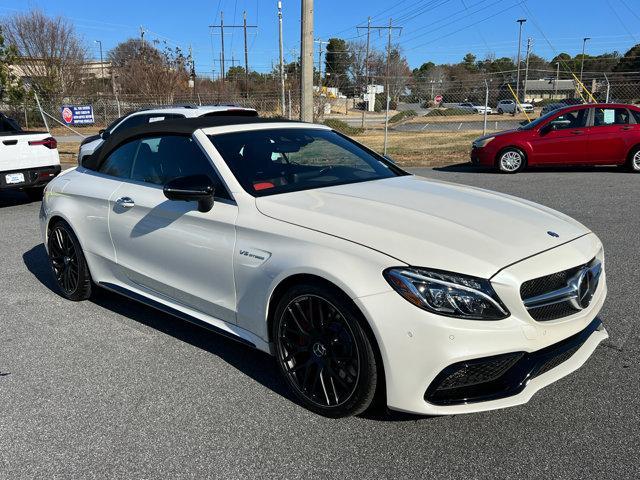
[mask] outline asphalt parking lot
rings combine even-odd
[[[343,420],[330,420],[314,415],[292,401],[270,357],[110,293],[100,292],[95,300],[78,304],[65,301],[52,290],[53,284],[37,226],[38,203],[30,203],[20,194],[0,193],[0,318],[0,478],[517,478],[640,478],[640,462],[639,275],[640,257],[640,176],[607,169],[536,171],[510,176],[478,172],[466,167],[417,170],[424,176],[493,189],[536,201],[571,215],[597,232],[605,246],[609,296],[601,316],[611,336],[579,371],[537,393],[528,405],[480,414],[428,418],[380,412]]]

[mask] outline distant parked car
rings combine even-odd
[[[514,100],[500,100],[497,105],[496,109],[498,114],[509,113],[513,113],[521,111],[521,109]],[[529,103],[521,103],[522,110],[527,113],[533,113],[534,109],[533,105]]]
[[[486,114],[490,114],[493,112],[491,108],[492,107],[485,107],[484,105],[480,105],[469,102],[465,102],[467,103],[460,103],[458,107],[459,108],[463,109],[467,109],[471,112],[469,113],[484,114],[486,109]]]
[[[541,116],[543,116],[555,110],[566,107],[568,105],[564,103],[552,103],[544,106],[543,107],[541,111]]]
[[[48,132],[38,132],[24,131],[15,120],[0,113],[0,190],[20,190],[24,192],[33,200],[38,200],[42,197],[44,186],[61,171],[57,142]]]
[[[593,165],[623,165],[633,172],[640,172],[640,108],[632,105],[618,104],[584,104],[564,107],[553,111],[517,129],[480,137],[474,141],[471,156],[472,163],[496,168],[505,173],[516,173],[528,166]]]
[[[195,105],[184,105],[180,106],[171,106],[139,110],[124,116],[117,119],[105,129],[100,131],[99,134],[87,137],[81,142],[78,158],[78,164],[80,164],[84,156],[92,154],[107,138],[117,131],[149,123],[172,119],[228,115],[239,116],[258,116],[257,111],[251,108],[246,108],[229,105],[197,106]]]

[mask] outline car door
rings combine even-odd
[[[543,165],[547,164],[556,165],[588,163],[587,151],[588,133],[587,124],[588,110],[583,108],[576,108],[554,116],[538,129],[538,134],[534,136],[531,142],[533,153],[529,163],[537,165]]]
[[[108,219],[113,205],[113,197],[123,180],[129,178],[135,146],[132,142],[114,150],[96,170],[81,166],[77,167],[77,173],[82,175],[63,175],[58,179],[53,194],[63,193],[65,197],[74,198],[74,204],[80,207],[73,210],[75,216],[70,218],[72,225],[78,232],[78,236],[82,239],[85,255],[95,256],[108,264],[115,264],[115,254],[109,231]]]
[[[235,226],[238,208],[225,189],[210,161],[191,136],[164,135],[139,139],[130,176],[117,190],[109,224],[115,250],[119,275],[130,287],[140,289],[224,321],[235,322],[236,303],[232,261],[236,235]],[[204,213],[197,211],[197,202],[171,201],[164,196],[163,185],[171,179],[196,174],[208,175],[216,187],[215,203],[211,211]]]
[[[588,143],[588,160],[590,164],[619,164],[624,163],[627,154],[632,145],[630,144],[635,128],[635,119],[633,119],[628,109],[624,108],[607,108],[595,107],[591,109],[592,126],[589,130]]]

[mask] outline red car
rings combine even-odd
[[[618,104],[585,104],[568,106],[551,112],[517,129],[493,134],[481,137],[474,141],[471,153],[471,160],[473,164],[493,167],[505,173],[516,173],[528,166],[612,165],[624,165],[632,172],[640,172],[640,108],[632,105]]]

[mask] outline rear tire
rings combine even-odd
[[[330,418],[345,417],[360,414],[370,406],[374,398],[378,381],[378,367],[372,341],[362,325],[359,311],[341,291],[322,284],[307,283],[294,286],[279,301],[275,311],[272,335],[278,367],[290,389],[299,401],[311,411]]]
[[[62,296],[72,301],[81,301],[90,298],[92,290],[91,276],[80,244],[70,226],[65,221],[58,221],[52,225],[48,237],[48,252],[49,260],[56,283]]]
[[[636,146],[630,152],[626,166],[627,170],[634,173],[640,173],[640,146]]]
[[[35,187],[33,188],[29,188],[24,190],[24,192],[31,201],[38,201],[42,200],[43,197],[44,187]]]
[[[526,162],[526,157],[523,151],[514,147],[510,147],[503,150],[498,154],[497,165],[498,170],[502,173],[513,174],[521,171],[524,169]]]

